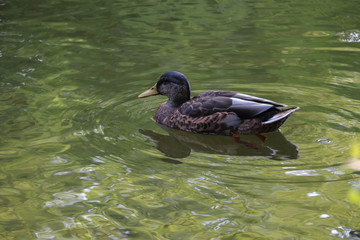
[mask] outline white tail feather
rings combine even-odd
[[[299,109],[299,107],[295,107],[297,108],[292,108],[287,110],[283,112],[281,112],[275,115],[266,121],[262,123],[264,124],[270,124],[280,120],[284,118],[286,118],[290,115],[295,111]]]

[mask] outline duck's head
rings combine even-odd
[[[146,91],[142,93],[137,97],[143,98],[160,94],[168,97],[169,99],[168,104],[174,107],[178,107],[179,106],[190,99],[190,85],[186,77],[182,73],[174,71],[169,71],[160,76],[159,80],[153,87]]]

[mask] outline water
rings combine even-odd
[[[360,229],[360,207],[349,203],[347,196],[351,189],[359,186],[359,172],[347,167],[351,146],[359,142],[359,49],[360,36],[359,17],[360,3],[355,1],[199,1],[195,2],[181,1],[37,1],[1,0],[0,99],[0,236],[4,239],[312,239],[356,238],[354,231]],[[236,143],[231,137],[198,135],[160,128],[152,119],[155,110],[165,99],[161,96],[137,100],[137,94],[153,85],[161,74],[170,70],[182,71],[189,79],[194,94],[213,89],[230,90],[258,96],[301,108],[285,123],[280,132],[268,134],[265,143],[252,135],[241,138],[245,143]]]

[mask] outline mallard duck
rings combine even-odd
[[[188,81],[184,74],[174,71],[170,71],[163,74],[152,88],[140,94],[138,97],[142,98],[160,94],[168,97],[169,100],[160,105],[155,114],[154,118],[157,123],[173,128],[187,131],[205,134],[216,134],[236,136],[240,134],[259,134],[277,130],[293,112],[299,109],[299,107],[293,107],[285,109],[281,109],[277,107],[286,107],[286,105],[269,100],[248,95],[229,91],[209,91],[202,93],[190,98],[191,87]]]

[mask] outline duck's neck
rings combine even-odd
[[[185,101],[181,100],[177,101],[171,100],[170,99],[165,103],[167,107],[167,108],[171,109],[175,109],[179,107],[185,102],[188,100]]]
[[[184,103],[190,100],[190,92],[186,92],[188,93],[178,94],[170,94],[169,99],[166,103],[167,106],[171,108],[177,108],[181,106]]]
[[[164,102],[164,103],[160,105],[156,112],[154,117],[155,121],[161,124],[167,125],[166,122],[167,124],[168,117],[178,108],[176,107],[170,107],[172,106],[168,105],[168,102]]]

